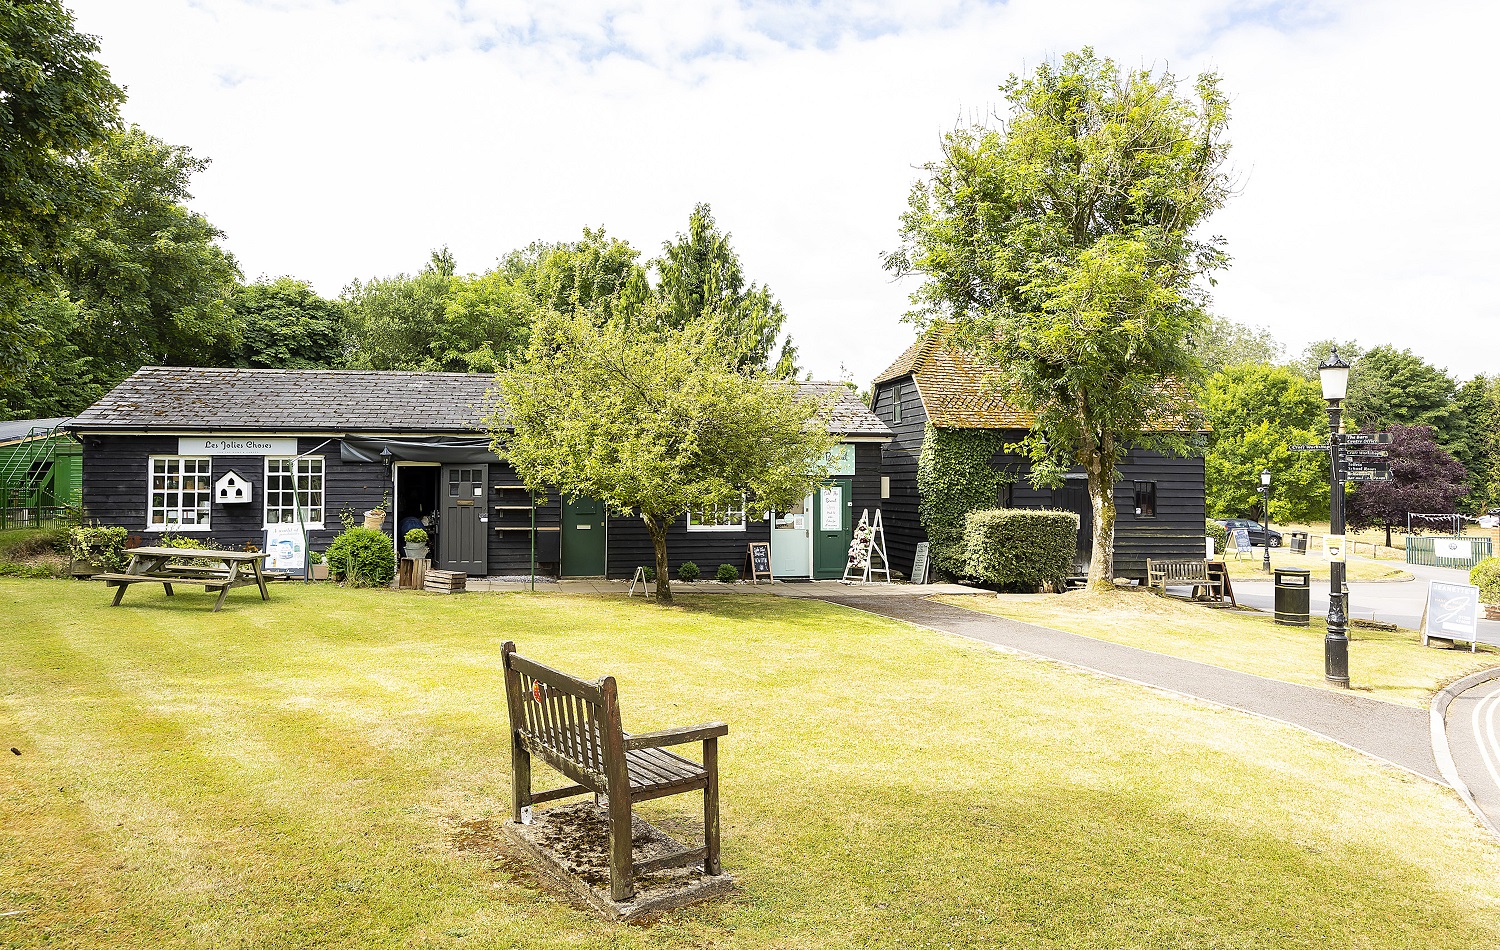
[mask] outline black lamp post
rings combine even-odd
[[[1330,560],[1330,597],[1325,640],[1325,679],[1330,683],[1347,688],[1349,684],[1348,661],[1347,617],[1344,589],[1345,574],[1344,551],[1344,486],[1341,474],[1341,404],[1346,395],[1350,364],[1340,358],[1335,347],[1327,360],[1320,363],[1319,370],[1322,392],[1327,402],[1330,427],[1329,447],[1331,467],[1330,483],[1331,487],[1330,533],[1339,547],[1339,558]]]
[[[1263,470],[1260,476],[1263,496],[1263,569],[1266,574],[1271,573],[1269,513],[1271,474],[1268,470]]]

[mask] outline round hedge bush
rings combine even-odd
[[[1206,520],[1206,536],[1214,539],[1216,554],[1222,554],[1227,552],[1228,544],[1228,535],[1226,527],[1217,520]]]
[[[721,582],[728,583],[738,582],[740,575],[738,570],[733,564],[723,563],[718,566],[716,573],[716,579]]]
[[[355,586],[389,586],[395,575],[395,555],[390,537],[380,531],[356,526],[338,534],[325,553],[331,575],[335,580],[346,581]]]
[[[678,570],[679,579],[685,582],[689,582],[696,581],[701,575],[701,569],[692,561],[682,562]]]
[[[1478,563],[1470,572],[1470,583],[1480,589],[1480,601],[1489,604],[1500,604],[1500,556],[1488,558]]]

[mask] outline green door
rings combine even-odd
[[[849,547],[852,541],[852,479],[832,479],[824,483],[814,494],[814,522],[813,565],[815,579],[834,579],[842,577],[847,563]]]
[[[561,551],[561,575],[569,577],[586,577],[603,576],[605,572],[605,541],[606,531],[604,506],[599,500],[580,496],[575,500],[563,499]]]

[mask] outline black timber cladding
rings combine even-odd
[[[1141,449],[1130,449],[1118,469],[1119,478],[1114,493],[1118,513],[1115,537],[1116,574],[1122,577],[1145,578],[1147,559],[1203,558],[1206,506],[1202,457],[1177,458]],[[919,519],[917,465],[926,433],[927,415],[915,381],[910,375],[875,385],[872,409],[893,431],[894,439],[884,447],[883,471],[891,480],[891,497],[884,502],[884,518],[892,561],[904,573],[909,573],[917,543],[928,539]],[[998,454],[990,464],[1016,474],[1010,504],[1018,508],[1060,508],[1061,491],[1029,485],[1030,462],[1022,456]],[[1134,480],[1156,482],[1157,512],[1151,519],[1134,515]],[[894,422],[894,407],[899,392],[902,409],[900,423]],[[1016,442],[1025,434],[1020,430],[1007,430]],[[1069,474],[1082,475],[1081,468]]]

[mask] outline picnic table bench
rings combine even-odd
[[[1210,570],[1210,563],[1205,560],[1163,560],[1147,559],[1148,587],[1159,591],[1164,594],[1168,585],[1193,587],[1195,599],[1201,590],[1212,600],[1223,603],[1226,573]]]
[[[140,547],[127,550],[131,557],[125,571],[96,574],[92,579],[106,582],[107,586],[117,588],[111,606],[119,606],[127,588],[132,584],[143,583],[163,584],[167,596],[174,596],[173,585],[202,586],[206,591],[217,589],[220,594],[212,609],[214,613],[220,610],[230,590],[236,587],[258,585],[263,600],[269,600],[262,564],[267,555],[262,552],[202,549],[153,547]],[[218,564],[175,564],[171,561],[200,560],[217,561]]]
[[[721,874],[718,799],[717,739],[728,733],[728,725],[719,722],[633,735],[623,732],[616,683],[612,675],[587,682],[518,655],[514,642],[505,641],[502,650],[512,745],[512,821],[529,824],[533,805],[586,794],[606,796],[610,834],[610,898],[618,903],[634,897],[634,875],[662,868],[686,866],[701,859],[707,875]],[[638,863],[632,862],[632,803],[702,789],[705,846]],[[530,756],[535,755],[576,784],[541,792],[532,792]],[[667,751],[662,747],[701,741],[702,764]]]

